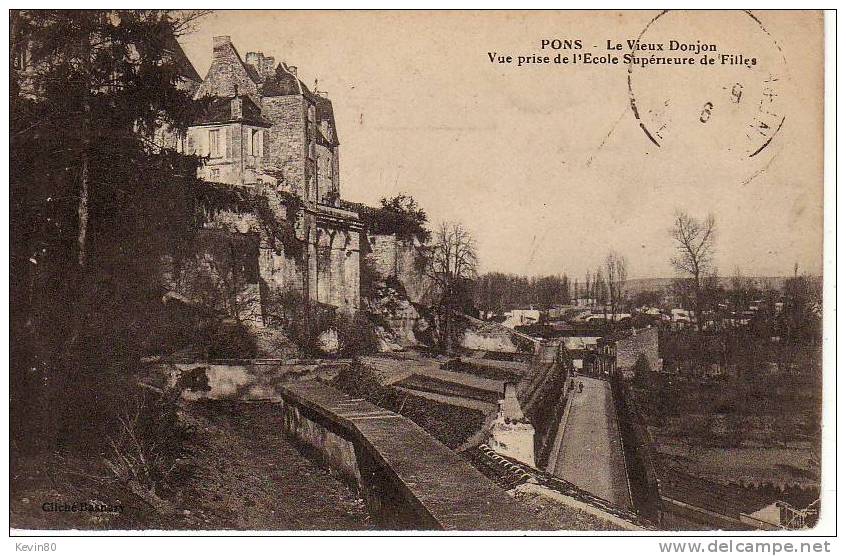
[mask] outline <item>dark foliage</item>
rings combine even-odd
[[[178,400],[181,389],[177,388],[160,393],[147,390],[135,393],[126,400],[115,419],[115,431],[107,433],[109,448],[106,453],[105,460],[107,466],[118,480],[125,484],[136,494],[155,506],[164,507],[166,503],[161,499],[172,496],[173,483],[183,480],[190,472],[190,468],[182,461],[190,454],[185,446],[192,433],[191,428],[180,419]]]
[[[11,400],[13,433],[36,439],[46,444],[67,442],[60,434],[71,434],[79,442],[84,431],[97,428],[90,421],[101,416],[74,411],[53,417],[53,407],[98,406],[106,396],[104,375],[125,375],[135,368],[152,324],[152,306],[159,303],[158,279],[162,257],[190,240],[202,215],[197,202],[196,161],[157,144],[157,131],[184,129],[193,111],[189,96],[178,87],[180,69],[172,47],[183,23],[160,11],[12,11],[10,21],[12,55],[21,63],[11,75],[11,153],[10,182],[12,339]]]
[[[244,324],[233,320],[212,320],[206,328],[201,330],[197,339],[197,344],[210,359],[236,359],[256,357],[257,353],[256,341]]]
[[[351,317],[339,314],[336,322],[340,344],[340,354],[344,357],[354,357],[377,352],[379,347],[379,340],[374,328],[381,324],[377,316],[362,311],[358,311]]]
[[[337,312],[337,308],[312,301],[306,304],[301,293],[295,290],[275,290],[267,293],[267,300],[264,307],[266,322],[285,331],[305,356],[321,356],[326,355],[321,348],[319,338],[322,333],[332,330],[338,333],[339,347],[339,356],[350,357],[376,352],[378,348],[378,340],[375,330],[376,325],[384,325],[377,316],[359,310],[352,315]]]
[[[566,275],[535,277],[530,277],[493,272],[478,277],[474,282],[474,299],[477,306],[482,310],[500,313],[516,308],[524,308],[530,306],[541,309],[547,309],[553,306],[566,304],[570,303],[570,281]]]
[[[554,441],[555,433],[566,402],[568,380],[571,374],[569,369],[558,363],[554,363],[537,372],[542,373],[542,380],[532,395],[531,403],[527,404],[524,410],[526,416],[535,427],[535,447],[536,459],[540,465],[545,465]]]
[[[380,207],[372,207],[362,204],[341,200],[342,207],[357,212],[362,222],[371,234],[394,234],[405,239],[415,239],[421,244],[427,243],[431,237],[431,232],[427,229],[428,217],[426,213],[411,196],[400,194],[390,198],[381,198]]]

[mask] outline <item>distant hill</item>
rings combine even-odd
[[[663,291],[670,287],[675,278],[640,278],[636,279],[631,279],[626,281],[626,289],[629,294],[635,294],[646,291]],[[764,290],[770,289],[781,290],[788,277],[780,276],[782,277],[750,277],[757,288]],[[731,277],[719,277],[720,283],[725,287],[730,287]],[[821,280],[821,276],[816,278]]]

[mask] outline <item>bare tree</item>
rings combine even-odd
[[[736,266],[733,274],[730,280],[728,295],[729,307],[731,312],[730,325],[734,328],[738,328],[741,322],[743,316],[743,312],[746,311],[754,295],[754,284],[751,278],[745,276],[739,266]]]
[[[704,305],[704,292],[705,278],[715,273],[714,261],[716,232],[715,218],[711,213],[703,220],[696,219],[682,211],[676,213],[673,226],[669,232],[675,243],[675,254],[671,259],[671,263],[677,271],[685,277],[689,287],[690,297],[696,319],[698,330],[702,331],[702,320]]]
[[[259,318],[261,301],[258,285],[258,269],[255,264],[258,238],[251,234],[242,234],[207,230],[195,237],[193,242],[198,252],[188,257],[173,262],[171,288],[181,296],[213,311],[222,317],[233,319],[238,322],[255,321]]]
[[[625,283],[627,279],[627,272],[628,264],[626,258],[617,252],[613,250],[607,254],[605,261],[605,271],[608,289],[608,294],[611,313],[611,322],[616,321],[616,315],[621,308],[625,292]]]
[[[435,233],[428,255],[427,275],[432,281],[437,291],[433,306],[435,314],[435,331],[442,348],[451,350],[456,316],[460,314],[472,297],[472,280],[476,277],[477,265],[477,254],[474,240],[468,231],[459,223],[442,223]]]
[[[603,271],[601,266],[598,266],[595,271],[592,284],[593,293],[592,296],[596,303],[601,303],[604,315],[606,312],[606,307],[608,299],[608,290]]]

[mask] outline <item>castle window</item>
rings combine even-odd
[[[211,157],[222,157],[222,147],[220,139],[220,129],[209,130],[209,153]]]
[[[261,134],[259,130],[251,130],[251,154],[254,156],[261,156]]]

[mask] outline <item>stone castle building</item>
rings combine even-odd
[[[193,153],[202,161],[196,176],[203,181],[192,191],[204,213],[199,233],[191,235],[189,245],[181,243],[160,261],[164,302],[176,301],[174,313],[189,305],[192,314],[226,316],[265,328],[258,337],[275,338],[275,328],[285,328],[304,304],[349,314],[359,310],[383,315],[386,327],[398,329],[399,342],[414,342],[413,327],[420,318],[415,305],[425,304],[428,286],[420,263],[425,259],[420,241],[410,236],[402,214],[342,200],[339,166],[340,142],[332,103],[325,92],[306,86],[298,76],[297,68],[256,51],[242,57],[227,35],[213,38],[211,67],[202,78],[173,35],[163,46],[163,60],[174,64],[178,73],[177,88],[194,100],[193,120],[187,130],[165,123],[148,133],[143,142],[150,151]],[[43,84],[37,78],[44,62],[32,63],[30,38],[20,35],[11,46],[12,68],[22,95],[35,100],[41,97]],[[331,322],[320,315],[321,327]],[[111,84],[100,86],[109,92]]]
[[[341,208],[339,168],[339,143],[332,103],[324,92],[310,90],[297,76],[297,68],[274,60],[260,52],[248,52],[243,59],[228,36],[214,37],[212,62],[205,79],[188,85],[200,109],[184,140],[184,151],[203,157],[198,177],[218,187],[245,190],[267,210],[251,214],[225,210],[213,215],[205,227],[254,237],[258,258],[255,289],[256,298],[262,305],[270,291],[298,292],[303,298],[352,313],[360,306],[360,248],[363,229],[357,212]],[[272,228],[291,231],[291,241],[276,241]],[[253,312],[258,323],[264,308],[256,306]]]

